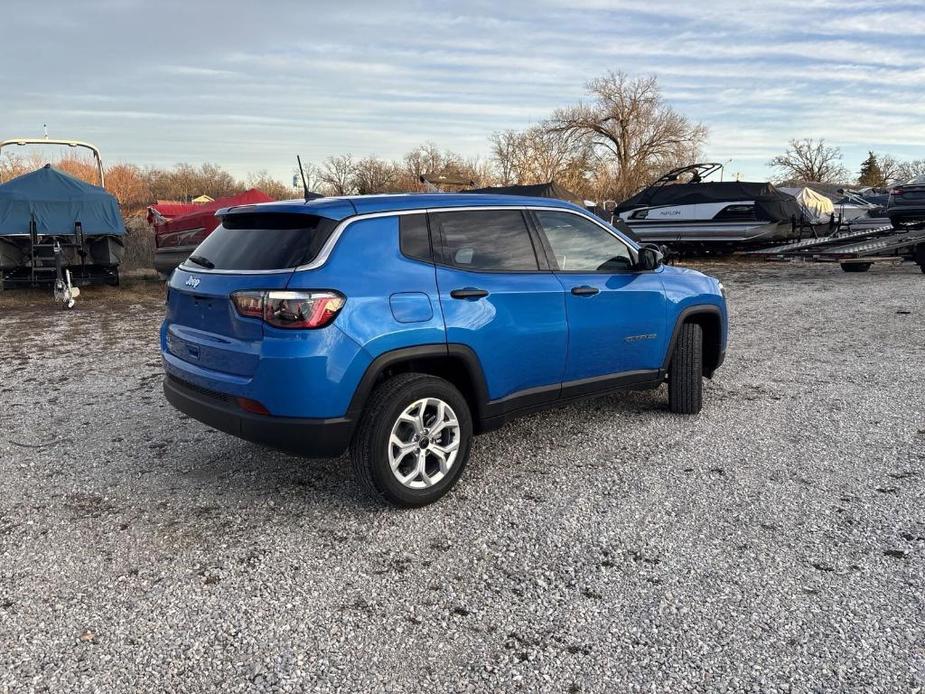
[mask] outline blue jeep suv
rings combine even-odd
[[[582,208],[558,200],[470,194],[414,194],[326,198],[236,207],[218,212],[223,222],[171,276],[161,338],[166,398],[179,410],[215,428],[243,438],[307,456],[334,457],[349,449],[357,477],[373,492],[396,505],[417,506],[436,501],[454,485],[467,461],[472,436],[498,427],[513,416],[569,401],[623,389],[654,388],[667,381],[670,410],[688,415],[701,411],[702,377],[711,377],[725,357],[728,313],[721,283],[699,272],[661,265],[661,254],[652,247],[642,247]]]

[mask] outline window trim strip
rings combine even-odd
[[[355,222],[385,217],[396,217],[412,214],[427,214],[435,212],[490,210],[547,210],[564,212],[588,219],[627,244],[636,262],[639,245],[624,236],[617,230],[611,228],[602,220],[596,219],[589,213],[583,213],[579,210],[556,206],[534,205],[518,205],[482,205],[418,208],[406,210],[395,210],[355,215],[342,219],[332,232],[314,260],[310,263],[294,267],[269,270],[220,270],[186,266],[185,260],[178,269],[199,274],[260,275],[290,274],[295,272],[319,269],[325,265],[345,229]]]

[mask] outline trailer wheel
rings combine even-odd
[[[915,262],[919,265],[922,272],[925,273],[925,244],[920,244],[915,247],[914,252],[914,258]]]
[[[868,262],[866,263],[840,263],[841,269],[846,272],[853,273],[865,272],[869,270],[873,263]]]

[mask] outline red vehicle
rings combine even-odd
[[[155,234],[155,249],[154,268],[166,279],[173,271],[220,223],[220,218],[214,215],[220,209],[241,205],[261,203],[273,201],[271,197],[257,189],[250,189],[237,195],[202,204],[161,201],[148,208],[148,222],[154,226]]]

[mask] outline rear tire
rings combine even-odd
[[[698,414],[702,408],[703,372],[702,343],[702,329],[699,324],[687,322],[682,325],[673,353],[669,370],[668,391],[671,412],[682,414]]]
[[[871,267],[873,263],[840,263],[841,269],[845,272],[854,273],[867,272]]]
[[[351,446],[350,453],[355,476],[366,489],[375,496],[397,506],[418,507],[435,502],[451,490],[461,474],[469,457],[473,427],[468,403],[458,389],[446,380],[420,373],[408,373],[395,376],[379,384],[373,391],[365,408]]]

